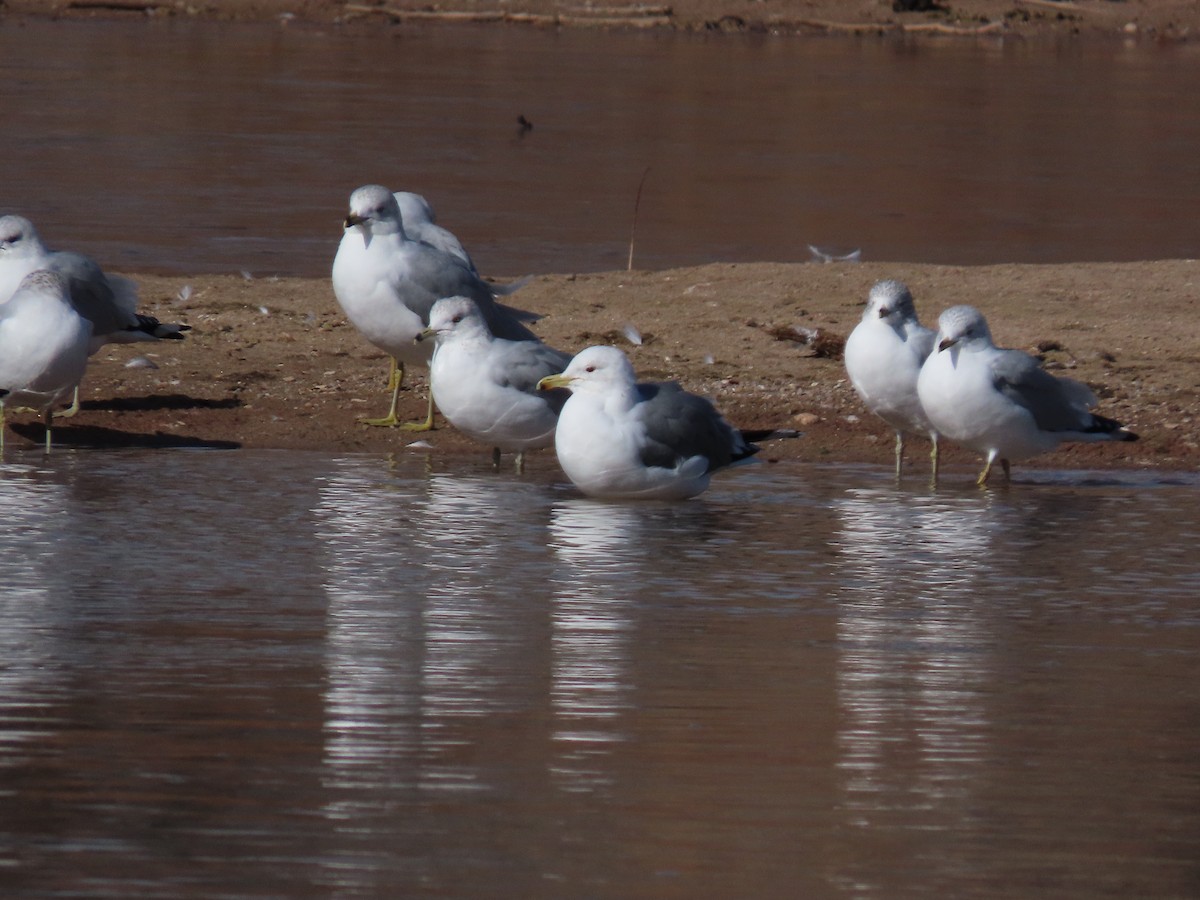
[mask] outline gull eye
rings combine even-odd
[[[451,319],[451,323],[454,324],[460,323],[463,319],[463,315],[460,314],[455,316]]]
[[[585,371],[589,373],[593,373],[596,369],[595,365],[590,365],[586,367],[585,366]]]

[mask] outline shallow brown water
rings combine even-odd
[[[809,243],[831,250],[861,248],[867,259],[945,263],[1046,262],[1196,257],[1200,233],[1194,206],[1200,183],[1200,46],[1085,42],[842,40],[541,31],[515,28],[433,28],[360,33],[180,22],[20,22],[0,21],[0,71],[7,86],[0,142],[2,206],[31,216],[52,244],[86,250],[114,268],[179,273],[244,271],[318,276],[327,274],[350,190],[370,180],[425,193],[487,273],[598,271],[625,267],[638,183],[648,168],[637,227],[635,263],[643,269],[714,261],[807,260]],[[533,120],[533,131],[519,135],[518,114]]]
[[[26,454],[0,466],[0,798],[0,891],[6,898],[77,897],[1072,897],[1191,896],[1200,884],[1200,630],[1199,482],[1187,476],[1038,471],[1007,490],[979,491],[959,472],[935,495],[918,480],[895,487],[885,469],[756,464],[728,474],[697,502],[614,506],[579,499],[544,455],[523,480],[462,461],[408,454],[395,459],[236,451]]]

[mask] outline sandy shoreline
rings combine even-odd
[[[897,277],[910,284],[927,325],[950,304],[971,303],[985,311],[999,344],[1044,352],[1048,366],[1091,384],[1102,399],[1100,411],[1126,423],[1143,437],[1139,443],[1068,446],[1025,465],[1045,467],[1195,469],[1200,453],[1199,263],[1179,260],[1146,263],[959,267],[905,264],[719,264],[673,271],[538,275],[518,294],[517,305],[546,314],[536,328],[546,341],[572,353],[592,343],[616,343],[629,351],[642,378],[672,378],[709,397],[740,427],[799,427],[804,438],[771,445],[765,456],[803,460],[890,463],[892,435],[857,402],[839,359],[814,355],[812,346],[782,337],[816,329],[837,339],[853,329],[870,284],[883,277]],[[167,277],[137,274],[144,311],[194,327],[186,341],[105,349],[93,359],[83,386],[84,411],[55,427],[58,446],[200,446],[390,452],[404,449],[414,438],[401,431],[361,427],[356,419],[384,412],[386,360],[349,326],[334,300],[328,279],[246,279],[236,276]],[[895,33],[903,26],[945,25],[907,30],[919,39],[939,40],[954,29],[1020,36],[1118,36],[1124,39],[1191,40],[1200,34],[1200,4],[1168,0],[964,0],[927,12],[896,12],[890,0],[848,4],[835,0],[691,0],[670,7],[666,29],[830,34]],[[425,26],[379,10],[365,12],[318,0],[218,0],[188,4],[171,0],[5,0],[0,21],[11,25],[23,16],[86,17],[173,16],[237,22],[264,21],[380,30]],[[423,439],[438,453],[487,453],[444,426]],[[387,10],[488,11],[497,4],[476,0],[433,6],[413,0],[395,0]],[[41,426],[12,415],[8,445],[15,453],[41,440]],[[542,0],[512,0],[505,11],[554,15],[583,6]],[[414,419],[424,411],[424,373],[402,397],[402,413]],[[972,454],[950,450],[948,464],[976,468]],[[631,345],[623,332],[630,323],[645,337],[642,346]],[[158,366],[126,367],[138,355]],[[923,450],[917,447],[910,466],[924,466]]]
[[[770,444],[764,458],[890,464],[893,438],[886,427],[863,409],[846,379],[841,359],[816,355],[812,346],[786,337],[815,330],[837,341],[853,328],[870,285],[882,277],[901,278],[912,287],[923,322],[932,323],[943,308],[967,301],[988,314],[998,344],[1043,351],[1048,368],[1089,383],[1101,398],[1100,411],[1125,423],[1142,436],[1137,443],[1069,445],[1017,467],[1194,470],[1200,460],[1200,263],[1191,260],[1141,263],[962,267],[903,264],[719,264],[667,271],[535,276],[518,294],[519,305],[546,315],[534,328],[547,342],[573,353],[594,343],[615,343],[627,351],[643,379],[674,379],[710,397],[738,427],[798,427],[803,438]],[[421,452],[485,455],[489,452],[444,425],[424,436],[360,425],[357,418],[385,412],[386,357],[363,340],[340,312],[327,279],[247,279],[237,276],[175,277],[132,275],[140,283],[143,311],[193,326],[186,341],[106,347],[93,358],[83,385],[81,414],[55,424],[57,447],[226,447],[304,449],[338,452],[406,452],[417,439]],[[30,416],[10,416],[9,453],[34,452],[43,432]],[[414,419],[424,412],[425,372],[401,395],[401,414]],[[945,456],[951,468],[977,469],[973,454],[953,448]],[[908,465],[915,473],[925,466],[924,448],[916,445]],[[555,466],[552,451],[541,451],[530,463]],[[624,334],[631,324],[643,338],[637,347]],[[140,356],[157,366],[127,365]]]

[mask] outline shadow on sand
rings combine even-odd
[[[150,433],[128,432],[105,427],[80,423],[75,419],[55,419],[52,439],[54,448],[134,448],[157,449],[183,448],[218,449],[237,449],[242,445],[236,441],[206,439],[201,437],[157,431]],[[136,412],[234,409],[242,404],[237,398],[212,399],[200,399],[178,394],[171,394],[83,401],[81,405],[81,416],[88,411]],[[20,437],[41,444],[44,440],[44,428],[39,420],[23,422],[8,422],[9,428]]]

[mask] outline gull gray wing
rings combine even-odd
[[[92,322],[94,335],[101,336],[126,329],[137,324],[136,309],[136,293],[130,294],[131,282],[122,280],[120,296],[97,264],[87,257],[73,252],[60,251],[52,254],[50,260],[50,268],[66,278],[72,303],[78,314]]]
[[[709,460],[709,471],[717,469],[750,455],[757,450],[743,440],[708,400],[685,391],[675,382],[638,384],[641,401],[637,407],[649,441],[641,453],[641,460],[646,466],[674,467],[683,459],[701,455]]]
[[[527,393],[534,393],[538,382],[544,377],[563,372],[572,357],[536,340],[513,341],[501,339],[492,343],[496,368],[501,374],[499,380],[502,386],[511,387]]]
[[[1089,410],[1097,400],[1090,388],[1080,382],[1065,378],[1058,378],[1044,371],[1035,358],[1019,350],[1000,350],[991,361],[993,381],[999,391],[1012,401],[1029,410],[1040,429],[1050,432],[1086,431],[1091,425],[1093,417]]]
[[[431,308],[437,300],[445,297],[464,296],[475,301],[494,336],[514,341],[535,340],[537,336],[497,303],[490,286],[476,275],[458,258],[437,250],[429,245],[409,242],[408,249],[411,280],[423,289],[424,296],[405,296],[405,303],[409,309],[421,316],[423,322],[428,322]]]

